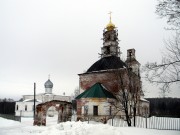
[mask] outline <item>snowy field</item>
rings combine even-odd
[[[167,130],[163,130],[147,129],[143,128],[125,127],[113,127],[107,124],[104,124],[92,122],[91,121],[89,125],[87,122],[68,122],[57,124],[57,119],[56,117],[52,118],[47,118],[47,126],[40,126],[42,127],[37,126],[33,126],[33,119],[31,118],[22,118],[22,122],[21,123],[16,121],[8,120],[0,117],[0,135],[49,135],[180,135],[180,131]]]

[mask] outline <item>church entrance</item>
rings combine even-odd
[[[98,115],[98,106],[93,106],[93,115],[96,116]]]
[[[42,126],[40,125],[46,126],[47,124],[50,125],[56,124],[62,122],[68,121],[71,120],[72,104],[72,103],[64,101],[55,100],[51,100],[53,101],[50,101],[43,103],[37,105],[36,108],[36,112],[34,121],[34,125],[35,125]]]

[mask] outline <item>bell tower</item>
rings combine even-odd
[[[140,64],[136,59],[135,53],[135,49],[133,47],[132,49],[128,49],[127,52],[127,58],[125,62],[127,64],[128,68],[132,70],[132,73],[133,71],[136,75],[140,76],[140,71],[139,73],[140,68]]]
[[[106,27],[103,31],[103,47],[101,49],[101,55],[102,59],[104,57],[115,56],[119,57],[120,51],[118,44],[119,44],[118,41],[119,41],[118,38],[118,31],[113,23],[112,24],[111,17],[111,12],[109,13],[110,15],[110,20]]]

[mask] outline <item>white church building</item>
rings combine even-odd
[[[34,107],[34,95],[23,95],[23,97],[21,101],[17,101],[15,107],[15,114],[16,116],[29,117],[33,117]],[[38,104],[53,100],[57,100],[71,102],[71,98],[70,96],[66,96],[56,95],[52,93],[53,84],[49,78],[45,83],[44,85],[45,87],[45,93],[37,94],[35,98],[36,99],[35,101],[35,105],[39,105]],[[53,109],[55,108],[50,108],[48,111],[48,115],[51,115],[51,112],[56,112]]]

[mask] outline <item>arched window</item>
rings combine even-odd
[[[87,115],[88,115],[88,106],[86,104],[84,107],[84,114]]]
[[[27,105],[25,105],[25,111],[27,111]]]
[[[16,105],[16,110],[18,110],[18,105]]]

